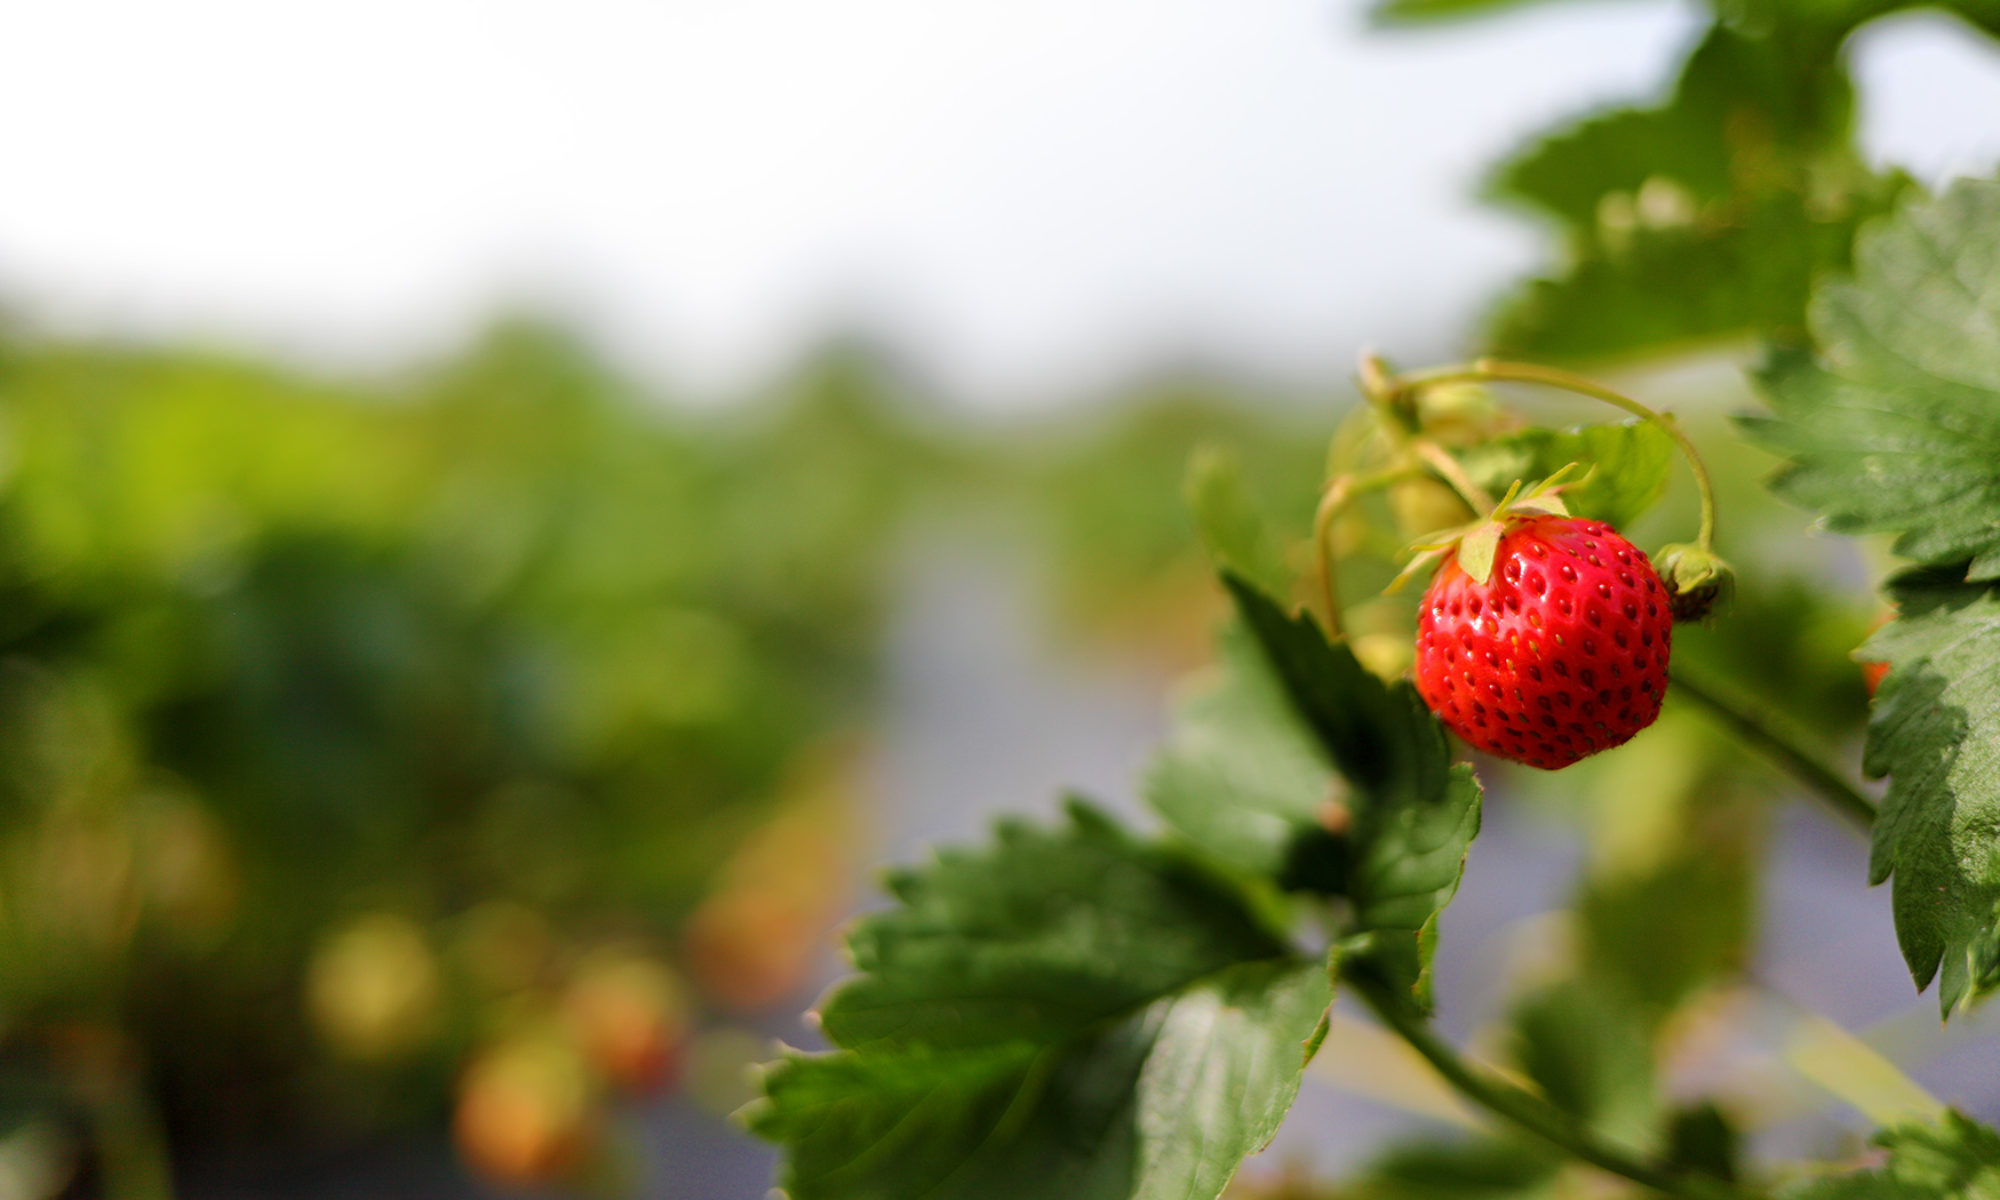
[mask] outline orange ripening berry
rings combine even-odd
[[[1664,587],[1645,555],[1603,522],[1560,516],[1538,516],[1510,521],[1501,535],[1491,574],[1484,584],[1465,573],[1454,555],[1441,564],[1424,598],[1417,631],[1415,683],[1426,704],[1462,739],[1488,754],[1552,770],[1625,742],[1658,718],[1665,692],[1673,621]]]

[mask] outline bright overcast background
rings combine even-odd
[[[0,6],[0,302],[44,328],[183,337],[333,362],[380,364],[448,350],[501,306],[527,301],[571,316],[633,366],[711,396],[753,386],[832,331],[857,328],[883,340],[958,397],[987,405],[1101,389],[1159,362],[1198,360],[1268,376],[1310,378],[1345,368],[1358,338],[1428,350],[1460,340],[1492,288],[1540,259],[1535,229],[1472,202],[1481,169],[1519,139],[1591,104],[1657,96],[1696,25],[1691,8],[1664,0],[1554,6],[1444,31],[1371,32],[1353,0],[351,0],[333,6],[245,0],[72,0]],[[2000,57],[1941,18],[1916,16],[1870,31],[1858,48],[1869,151],[1933,177],[2000,161]]]

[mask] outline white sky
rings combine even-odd
[[[1101,387],[1166,356],[1304,378],[1345,370],[1360,339],[1429,352],[1461,335],[1493,288],[1539,259],[1534,230],[1469,199],[1481,169],[1519,138],[1592,103],[1657,93],[1696,22],[1676,0],[1554,6],[1502,20],[1419,34],[1366,32],[1355,0],[356,0],[332,6],[247,0],[0,2],[0,290],[18,309],[60,329],[197,337],[318,358],[383,362],[449,347],[509,298],[538,297],[582,318],[629,362],[709,393],[754,384],[844,321],[880,334],[958,394],[982,402]],[[2000,161],[2000,57],[1932,18],[1907,18],[1871,35],[1860,54],[1870,148],[1931,175]]]

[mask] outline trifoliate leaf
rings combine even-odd
[[[1352,904],[1355,930],[1373,935],[1370,955],[1421,1012],[1430,1007],[1430,962],[1437,934],[1437,917],[1457,890],[1467,851],[1480,826],[1481,790],[1467,765],[1453,767],[1442,727],[1407,682],[1388,685],[1361,666],[1347,646],[1331,644],[1309,616],[1287,616],[1273,601],[1233,576],[1224,575],[1242,619],[1257,640],[1295,710],[1348,783],[1345,891]]]
[[[1807,1183],[1784,1191],[1782,1200],[1995,1200],[2000,1197],[2000,1134],[1955,1112],[1947,1112],[1940,1123],[1903,1125],[1882,1132],[1875,1140],[1889,1151],[1888,1163],[1877,1169]]]
[[[1798,353],[1781,354],[1764,370],[1762,384],[1776,418],[1752,424],[1753,431],[1792,460],[1773,485],[1782,495],[1822,513],[1825,525],[1842,532],[1896,532],[1896,552],[1921,563],[1942,564],[1971,560],[1970,579],[2000,579],[2000,183],[1961,181],[1935,200],[1912,204],[1858,242],[1854,281],[1822,289],[1813,305],[1812,329],[1821,351],[1816,361]]]
[[[1628,525],[1657,501],[1667,485],[1676,453],[1672,437],[1651,422],[1627,422],[1585,426],[1566,430],[1530,429],[1463,450],[1458,457],[1476,483],[1492,492],[1502,492],[1514,481],[1544,479],[1573,462],[1589,473],[1560,492],[1570,515],[1603,521],[1616,528]]]
[[[1995,961],[2000,938],[1994,911],[2000,903],[2000,699],[2000,588],[1954,581],[1955,569],[1913,571],[1892,585],[1901,615],[1870,638],[1858,655],[1892,664],[1875,698],[1864,761],[1868,773],[1891,777],[1872,836],[1871,882],[1894,877],[1894,908],[1899,942],[1919,989],[1938,977],[1940,1002],[1947,1014],[1958,1004],[2000,983]]]
[[[1054,830],[1004,825],[993,849],[942,854],[934,864],[891,881],[900,906],[862,921],[849,941],[860,974],[832,993],[821,1018],[836,1051],[788,1057],[766,1071],[763,1097],[744,1114],[752,1129],[786,1147],[782,1185],[795,1200],[888,1200],[918,1196],[966,1200],[1041,1195],[1103,1200],[1215,1200],[1244,1156],[1265,1144],[1295,1097],[1303,1069],[1322,1035],[1332,987],[1327,963],[1295,954],[1259,925],[1235,892],[1174,851],[1139,843],[1087,808],[1073,804],[1068,822]]]
[[[1327,825],[1335,778],[1326,754],[1296,711],[1261,650],[1241,624],[1232,622],[1220,635],[1218,662],[1178,707],[1169,741],[1146,775],[1145,798],[1191,845],[1229,866],[1278,881],[1281,886],[1335,893],[1345,889],[1345,849]]]

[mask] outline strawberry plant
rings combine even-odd
[[[795,1200],[1008,1197],[1210,1200],[1228,1191],[1290,1200],[1660,1194],[1704,1200],[1909,1200],[2000,1195],[2000,1134],[1888,1074],[1908,1105],[1843,1094],[1881,1122],[1871,1145],[1815,1160],[1750,1152],[1741,1094],[1663,1081],[1657,1051],[1717,989],[1744,984],[1755,825],[1776,796],[1804,794],[1871,841],[1869,879],[1893,888],[1896,937],[1917,991],[1932,987],[1947,1020],[2000,987],[2000,358],[2000,182],[1960,181],[1934,195],[1855,152],[1843,40],[1894,4],[1723,5],[1666,104],[1594,117],[1503,167],[1495,190],[1564,224],[1571,262],[1504,305],[1487,341],[1512,356],[1611,355],[1754,335],[1762,348],[1747,375],[1762,404],[1729,427],[1698,431],[1593,378],[1509,358],[1410,372],[1364,357],[1356,411],[1332,430],[1317,508],[1268,514],[1227,456],[1197,456],[1186,489],[1228,607],[1213,658],[1142,783],[1159,828],[1137,831],[1076,796],[1056,821],[1003,820],[988,846],[950,849],[886,879],[893,905],[856,922],[846,940],[854,970],[814,1010],[826,1049],[788,1052],[765,1069],[747,1124],[783,1149],[779,1185]],[[1494,781],[1607,813],[1671,787],[1629,875],[1588,877],[1577,895],[1561,969],[1516,999],[1503,1064],[1439,1031],[1434,965],[1450,947],[1451,908]],[[1240,1163],[1272,1141],[1312,1064],[1363,1050],[1340,995],[1486,1120],[1482,1133],[1394,1148],[1354,1180],[1236,1179]],[[1722,503],[1761,448],[1771,493],[1893,564],[1878,583],[1894,613],[1874,634],[1823,634],[1822,581],[1799,582],[1769,536],[1733,535]],[[1637,420],[1560,428],[1530,423],[1549,391],[1609,404]],[[1692,540],[1660,544],[1677,450],[1697,487]],[[1384,18],[1411,21],[1502,6],[1492,0],[1389,0]],[[1862,705],[1860,663],[1884,663],[1859,755],[1844,735]],[[1993,31],[1994,12],[1965,4],[1967,20]]]

